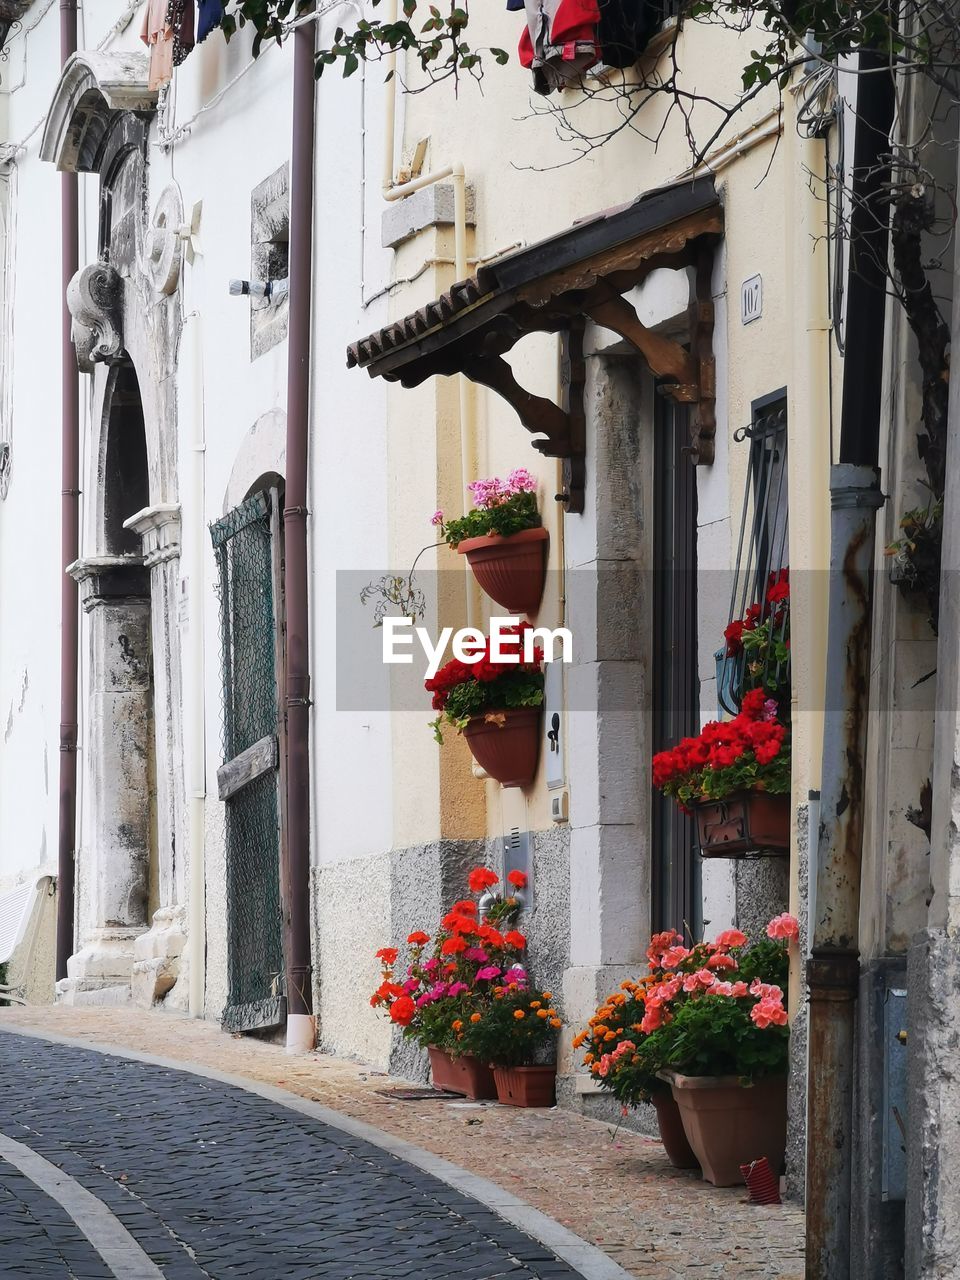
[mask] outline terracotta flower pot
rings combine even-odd
[[[535,613],[540,603],[546,577],[546,557],[549,534],[541,526],[505,537],[493,535],[467,539],[458,544],[458,553],[465,555],[480,586],[490,598],[514,615]]]
[[[651,1101],[657,1113],[660,1134],[666,1156],[674,1168],[687,1169],[700,1168],[699,1163],[687,1139],[680,1110],[671,1089],[665,1088],[652,1094]]]
[[[752,852],[787,853],[790,846],[790,797],[786,795],[771,795],[766,792],[751,790],[734,793],[722,800],[700,800],[691,804],[697,822],[699,843],[702,857],[735,857]]]
[[[556,1066],[545,1066],[493,1067],[493,1073],[496,1084],[498,1101],[502,1104],[528,1108],[553,1106],[555,1101]]]
[[[434,1087],[445,1091],[462,1095],[472,1100],[491,1100],[497,1098],[498,1093],[491,1068],[470,1054],[454,1057],[438,1047],[428,1046],[428,1053],[431,1065],[431,1074]]]
[[[777,1176],[783,1163],[786,1143],[787,1082],[785,1077],[767,1078],[748,1086],[742,1085],[737,1077],[689,1077],[666,1072],[669,1076],[674,1098],[678,1104],[689,1144],[700,1164],[705,1179],[717,1186],[741,1185],[743,1178],[740,1168],[764,1156]]]
[[[464,729],[464,735],[472,754],[488,775],[506,787],[531,785],[536,772],[541,738],[541,708],[514,708],[501,710],[494,710],[472,717]]]

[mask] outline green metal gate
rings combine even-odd
[[[279,790],[280,754],[278,739],[278,643],[279,553],[276,491],[253,495],[210,527],[219,573],[223,707],[223,766],[218,772],[219,795],[226,807],[226,880],[228,972],[228,1000],[221,1020],[224,1030],[247,1031],[281,1024],[285,1018],[285,1001],[280,873],[281,843]]]

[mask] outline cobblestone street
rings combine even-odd
[[[743,1188],[718,1190],[668,1165],[657,1142],[558,1110],[526,1111],[437,1100],[404,1101],[383,1093],[399,1083],[361,1066],[321,1055],[289,1059],[278,1046],[223,1034],[215,1025],[126,1010],[30,1009],[0,1012],[0,1222],[0,1276],[169,1278],[240,1276],[439,1280],[450,1275],[472,1280],[635,1276],[653,1280],[743,1276],[798,1280],[803,1275],[802,1214],[795,1206],[759,1207],[746,1203]],[[117,1048],[114,1055],[16,1033],[18,1028]],[[124,1050],[182,1062],[185,1072],[123,1056]],[[229,1074],[250,1090],[186,1072],[191,1065],[201,1072]],[[315,1103],[333,1109],[350,1133],[322,1121]],[[252,1091],[277,1089],[305,1114]],[[66,1185],[52,1197],[43,1188],[43,1169]],[[374,1125],[383,1147],[357,1134],[358,1122]]]

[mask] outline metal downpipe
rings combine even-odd
[[[66,289],[79,268],[78,174],[64,171],[61,175],[61,558],[59,794],[56,950],[56,980],[67,977],[67,961],[74,949],[75,847],[77,776],[79,617],[77,584],[64,570],[79,558],[79,486],[80,422],[79,377],[71,330],[72,320],[66,301]],[[60,0],[60,58],[64,64],[77,48],[77,0]]]
[[[310,699],[307,508],[309,419],[315,111],[314,23],[299,26],[294,35],[293,129],[292,135],[289,258],[288,376],[284,526],[284,579],[287,632],[285,707],[287,722],[287,782],[286,930],[287,1052],[307,1052],[314,1047],[310,926],[310,760],[309,745]]]
[[[816,906],[807,971],[810,1010],[806,1153],[807,1249],[806,1274],[809,1280],[845,1280],[850,1271],[850,1230],[856,1006],[859,978],[859,922],[868,700],[871,657],[871,632],[876,512],[883,502],[876,467],[841,464],[831,467],[831,556],[825,720],[819,829],[817,833]]]

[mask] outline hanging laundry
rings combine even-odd
[[[194,0],[169,0],[167,15],[167,21],[173,30],[173,66],[180,66],[194,47],[195,41],[194,35],[195,23]]]
[[[141,40],[149,47],[150,55],[148,88],[152,90],[160,89],[171,81],[173,65],[173,30],[168,21],[168,0],[148,0],[141,33]]]
[[[619,68],[631,67],[636,63],[654,32],[662,8],[649,0],[599,0],[599,13],[598,35],[601,61],[607,66]]]
[[[527,24],[519,42],[519,57],[522,65],[533,70],[535,91],[545,94],[576,82],[582,73],[601,59],[597,29],[600,17],[597,0],[525,0]]]
[[[204,41],[211,32],[221,25],[223,10],[222,0],[199,0],[196,39],[198,44]]]

